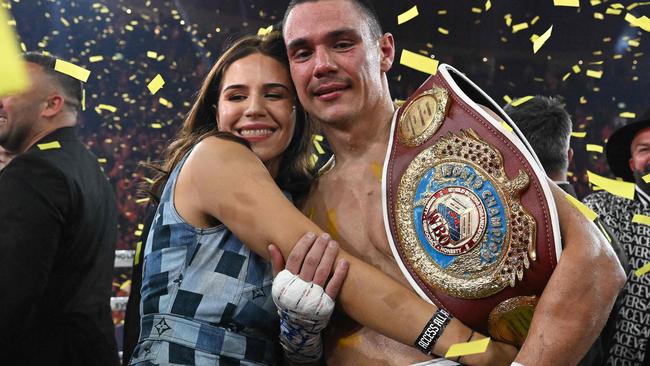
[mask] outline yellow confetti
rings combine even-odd
[[[142,234],[142,230],[136,230],[134,234],[135,236],[140,237]]]
[[[413,6],[413,7],[398,16],[397,20],[398,24],[402,24],[418,16],[419,14],[417,6]]]
[[[66,27],[69,27],[70,24],[65,18],[61,17],[60,20],[62,24]]]
[[[580,7],[580,3],[579,0],[554,0],[554,6],[576,7]]]
[[[472,13],[480,14],[482,11],[482,9],[481,8],[473,7],[471,9]]]
[[[117,108],[111,105],[104,104],[100,104],[95,108],[101,110],[106,110],[112,113],[115,113],[117,110]]]
[[[571,136],[577,138],[582,138],[586,137],[587,133],[588,132],[573,132],[572,131]]]
[[[57,71],[70,76],[83,82],[87,81],[90,74],[90,71],[84,68],[68,62],[63,60],[57,59],[55,65],[55,71]]]
[[[646,174],[648,175],[645,175],[641,178],[643,179],[645,183],[650,183],[650,174]]]
[[[645,225],[650,226],[650,216],[643,215],[639,214],[634,214],[633,218],[632,219],[632,223],[642,224]]]
[[[506,14],[504,17],[505,21],[507,26],[510,27],[512,23],[512,18],[511,14]]]
[[[149,202],[150,200],[150,198],[140,198],[135,200],[136,204],[140,204],[141,205]]]
[[[634,183],[616,180],[600,176],[588,170],[588,181],[592,184],[601,188],[613,194],[630,200],[634,199],[635,191],[635,185]]]
[[[602,1],[600,0],[591,0],[590,3],[593,7],[594,6],[601,4]]]
[[[591,221],[595,220],[598,216],[595,212],[578,200],[572,196],[567,194],[565,197],[568,201],[584,215],[587,219]]]
[[[140,258],[140,254],[142,247],[142,241],[138,241],[140,242],[137,242],[136,247],[134,259],[134,265],[138,265],[139,263]]]
[[[514,107],[517,107],[521,105],[534,98],[534,96],[532,96],[528,95],[530,96],[525,96],[517,99],[513,102],[510,104]]]
[[[603,151],[603,146],[594,144],[587,144],[586,147],[586,151],[591,152],[595,152],[602,153]]]
[[[605,13],[607,14],[614,15],[620,15],[622,11],[623,10],[611,8],[607,8]]]
[[[597,78],[599,79],[601,78],[603,73],[602,71],[588,70],[587,69],[586,75],[593,78]]]
[[[510,125],[509,125],[504,121],[502,121],[501,124],[508,132],[512,133],[514,131]]]
[[[147,57],[149,58],[156,59],[158,55],[157,56],[157,52],[153,51],[147,51]]]
[[[517,24],[512,27],[512,33],[516,33],[524,29],[527,29],[528,27],[528,23],[526,22],[521,23]]]
[[[8,26],[9,17],[4,7],[0,6],[0,54],[3,54],[0,58],[0,86],[0,96],[19,93],[23,92],[29,88],[30,82],[27,70],[24,62],[20,54],[16,36],[12,27]]]
[[[84,87],[82,90],[82,96],[81,105],[82,111],[85,111],[86,109],[86,90]]]
[[[572,71],[577,74],[581,72],[581,69],[579,65],[575,65],[573,66],[572,67]]]
[[[96,56],[93,56],[89,57],[89,62],[93,63],[103,61],[104,57],[100,55]]]
[[[475,341],[455,344],[450,347],[444,357],[446,358],[450,358],[468,355],[484,353],[486,351],[490,341],[490,337],[486,338]]]
[[[594,18],[599,20],[603,20],[604,19],[604,15],[601,13],[597,12],[596,11],[593,15]]]
[[[327,212],[327,224],[328,232],[336,241],[339,238],[336,221],[336,211],[333,209],[329,209]]]
[[[434,75],[436,74],[439,61],[404,49],[401,54],[400,60],[400,64],[428,74]]]
[[[566,73],[562,78],[562,81],[565,81],[570,77],[571,73],[570,72]]]
[[[162,125],[159,123],[153,123],[149,126],[151,126],[151,128],[158,129],[162,128]]]
[[[446,29],[439,27],[438,26],[438,30],[437,28],[438,32],[440,32],[441,34],[448,35],[449,33],[450,32]]]
[[[157,74],[151,81],[147,86],[147,87],[153,96],[154,95],[164,86],[165,82],[161,75]]]
[[[266,35],[267,34],[273,31],[273,25],[271,25],[267,27],[266,28],[262,27],[258,29],[257,35],[260,36]]]
[[[640,46],[640,42],[636,40],[628,40],[628,45],[632,46],[633,47],[638,47]]]
[[[539,16],[535,16],[531,21],[531,23],[530,21],[531,25],[535,25],[540,18]]]
[[[361,335],[357,334],[358,333],[353,333],[352,335],[345,337],[339,339],[337,343],[337,347],[343,348],[356,347],[361,344],[362,339]]]
[[[639,27],[647,32],[650,32],[650,18],[644,15],[644,16],[638,18],[634,16],[630,13],[626,13],[625,20],[629,22],[633,27]]]
[[[169,108],[172,108],[173,106],[173,104],[164,98],[160,97],[162,98],[159,98],[159,103]]]
[[[623,112],[619,114],[620,117],[625,118],[633,119],[636,118],[636,113],[632,112]]]
[[[485,11],[487,11],[491,9],[492,5],[491,0],[486,0],[485,7]]]
[[[502,98],[507,102],[505,103],[511,104],[513,101],[511,97],[507,95],[506,95]]]
[[[103,164],[107,163],[107,159],[105,158],[99,158],[97,159],[98,163]]]
[[[581,96],[579,100],[580,105],[581,104],[585,104],[587,103],[587,99],[583,96]]]
[[[320,142],[324,141],[324,137],[321,135],[315,134],[313,135],[312,136],[312,142],[318,154],[322,155],[325,154],[325,150],[322,147],[320,143]]]
[[[549,29],[543,34],[540,37],[533,41],[533,51],[535,55],[538,51],[550,37],[552,33],[553,28],[552,24]]]
[[[371,164],[370,168],[372,172],[381,183],[382,177],[383,165],[378,163],[371,163]]]
[[[650,272],[650,262],[649,262],[645,264],[645,265],[638,269],[634,272],[637,277],[640,277],[644,275],[649,272]]]
[[[52,142],[40,144],[36,144],[39,149],[39,150],[43,150],[58,149],[62,147],[58,141],[52,141]]]

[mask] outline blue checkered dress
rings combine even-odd
[[[229,229],[222,225],[207,229],[199,229],[190,225],[181,218],[173,205],[174,197],[173,193],[178,174],[187,157],[187,154],[172,172],[166,185],[146,244],[143,271],[141,314],[141,334],[130,364],[135,365],[179,364],[188,365],[263,365],[275,364],[279,319],[271,296],[272,274],[270,263],[249,250]]]

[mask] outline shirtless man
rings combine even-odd
[[[388,144],[391,119],[394,109],[386,75],[394,60],[395,47],[392,35],[383,33],[376,17],[361,0],[293,0],[285,14],[284,35],[290,61],[291,72],[300,100],[313,119],[319,121],[336,157],[336,166],[318,180],[304,206],[304,212],[339,241],[343,248],[407,285],[391,253],[384,228],[381,201],[381,170]],[[577,363],[601,330],[625,277],[614,253],[594,225],[569,204],[557,186],[551,185],[560,218],[564,249],[562,257],[538,305],[527,339],[515,361],[526,365],[568,365]],[[332,320],[332,331],[326,338],[327,361],[335,365],[402,365],[428,359],[414,348],[400,344],[369,329],[352,324],[349,319],[341,317]]]

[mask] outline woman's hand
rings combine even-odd
[[[344,260],[340,260],[337,264],[333,274],[328,282],[338,251],[339,245],[327,233],[317,237],[314,233],[309,232],[304,235],[296,244],[291,252],[285,265],[283,256],[278,248],[274,244],[269,245],[268,249],[270,254],[274,278],[281,271],[285,269],[295,275],[298,275],[303,281],[311,282],[324,288],[325,292],[330,298],[335,299],[347,274],[349,266],[348,262]]]

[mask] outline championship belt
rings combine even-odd
[[[465,324],[478,331],[489,333],[493,339],[521,346],[525,340],[536,304],[558,261],[561,251],[559,223],[555,206],[546,176],[534,153],[521,133],[499,106],[479,88],[456,69],[444,64],[404,104],[393,116],[390,140],[383,173],[383,201],[385,226],[393,254],[406,278],[421,297],[446,309]],[[492,113],[479,106],[486,106]]]

